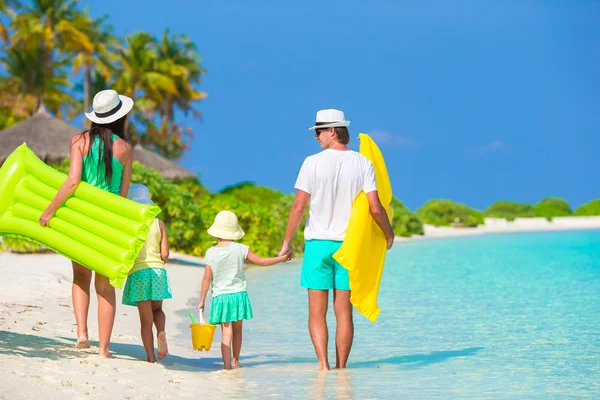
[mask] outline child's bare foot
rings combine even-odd
[[[158,356],[159,360],[161,360],[165,358],[168,354],[168,349],[166,337],[166,332],[162,331],[157,334],[158,348]]]
[[[77,339],[76,346],[77,349],[86,349],[91,347],[88,339],[87,335],[83,336],[82,336]]]
[[[156,363],[156,359],[153,357],[151,358],[147,358],[147,362],[150,363]]]
[[[238,368],[242,367],[241,366],[239,362],[240,361],[236,359],[232,359],[232,369]]]
[[[101,358],[109,359],[113,359],[114,358],[110,352],[109,349],[105,348],[100,348],[99,350],[99,354]]]

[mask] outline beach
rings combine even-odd
[[[90,337],[93,347],[87,350],[75,350],[75,323],[71,302],[71,266],[68,260],[56,254],[21,255],[9,253],[0,253],[0,268],[3,278],[0,282],[0,384],[3,399],[38,399],[42,391],[46,399],[79,398],[125,398],[129,399],[182,397],[227,398],[244,381],[239,375],[243,370],[223,371],[219,348],[220,335],[217,330],[211,351],[202,353],[192,350],[186,314],[195,309],[203,271],[201,259],[175,254],[167,266],[174,298],[164,302],[170,355],[160,364],[146,364],[139,333],[139,320],[136,308],[121,305],[121,291],[117,289],[117,312],[111,347],[115,360],[100,359],[97,355],[97,302],[95,293],[91,294],[90,314],[88,320]],[[519,221],[513,224],[493,221],[479,228],[441,228],[427,227],[422,239],[516,231],[582,230],[600,228],[600,218],[557,218],[552,224],[532,219],[529,224]],[[299,360],[304,371],[316,370],[316,364],[308,357]],[[256,279],[262,279],[272,271],[262,269]],[[267,296],[264,291],[255,291],[252,296]],[[307,339],[302,321],[301,336]],[[306,356],[310,355],[310,349],[305,348]],[[294,279],[290,287],[297,287]]]
[[[219,380],[228,379],[221,374],[219,344],[215,341],[210,353],[193,351],[190,347],[178,346],[177,341],[171,339],[169,345],[170,356],[161,364],[152,364],[142,361],[145,357],[139,334],[139,318],[136,308],[121,305],[122,291],[117,290],[117,312],[111,346],[115,360],[100,359],[97,355],[97,302],[95,293],[91,293],[90,312],[88,319],[89,333],[93,348],[85,350],[75,350],[75,322],[71,302],[71,264],[65,257],[53,254],[23,255],[0,253],[0,268],[4,278],[0,283],[0,384],[3,399],[39,398],[42,391],[47,399],[78,398],[143,398],[196,397],[201,392],[203,398],[217,398],[223,395]],[[164,310],[167,316],[167,338],[189,337],[189,332],[180,332],[177,327],[182,321],[176,310],[195,311],[195,304],[191,298],[199,291],[203,268],[195,266],[183,266],[170,263],[168,269],[174,295],[173,299],[164,302]],[[216,372],[213,374],[202,374],[197,371]]]
[[[501,218],[485,218],[484,224],[476,227],[438,227],[428,224],[423,225],[424,231],[424,235],[414,235],[410,238],[404,237],[396,237],[396,242],[400,242],[411,240],[479,235],[494,233],[529,232],[573,230],[600,229],[600,217],[596,216],[589,216],[581,217],[577,217],[556,217],[549,221],[545,218],[517,218],[513,221],[509,221]]]

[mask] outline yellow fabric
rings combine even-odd
[[[134,265],[128,274],[130,275],[140,270],[151,268],[165,268],[164,263],[161,258],[161,241],[162,237],[159,220],[155,219],[151,225],[146,241],[135,261]]]
[[[386,251],[386,240],[384,234],[371,216],[367,195],[362,191],[354,201],[351,216],[344,241],[339,250],[332,257],[349,271],[349,275],[351,294],[351,302],[359,312],[372,322],[376,320],[380,312],[377,302],[377,298],[384,266]],[[360,144],[360,153],[370,160],[373,164],[375,171],[379,198],[385,209],[391,222],[394,213],[390,205],[392,198],[392,189],[384,159],[379,149],[373,140],[367,134],[359,134]]]

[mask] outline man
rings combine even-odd
[[[336,368],[345,368],[353,341],[354,331],[348,271],[331,257],[340,247],[345,237],[353,202],[362,190],[366,193],[373,218],[385,234],[388,250],[393,246],[394,235],[385,210],[378,197],[374,168],[370,161],[360,154],[348,149],[349,137],[348,127],[350,122],[345,120],[343,111],[328,109],[317,112],[315,127],[311,127],[323,151],[306,158],[300,170],[295,186],[297,193],[289,215],[288,224],[280,256],[292,249],[290,243],[303,218],[307,205],[310,212],[304,233],[305,239],[305,251],[301,276],[301,286],[308,289],[309,309],[309,330],[321,371],[330,369],[327,355],[328,331],[326,320],[329,290],[333,289],[334,309],[337,323],[336,338]]]

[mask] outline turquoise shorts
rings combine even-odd
[[[319,290],[328,290],[332,289],[345,290],[350,290],[348,271],[340,264],[334,260],[332,256],[342,245],[342,241],[318,240],[309,240],[305,242],[305,250],[302,267],[301,278],[301,286],[308,289]]]

